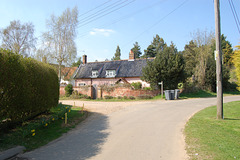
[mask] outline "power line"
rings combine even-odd
[[[232,13],[236,24],[238,29],[239,35],[240,33],[240,27],[239,29],[240,23],[236,12],[233,2],[230,0],[228,0]]]
[[[235,9],[235,6],[232,0],[231,1],[232,5],[237,19],[238,23],[239,26],[240,24],[240,23],[237,13]]]
[[[96,17],[97,16],[101,15],[101,14],[110,10],[117,6],[122,4],[126,2],[127,1],[129,0],[126,0],[122,2],[121,1],[121,0],[116,2],[112,4],[111,4],[100,10],[84,18],[79,20],[80,24],[82,20],[82,22],[84,22],[89,20],[90,18],[90,20]]]
[[[102,28],[101,27],[111,26],[109,25],[115,24],[125,19],[130,17],[131,16],[138,14],[148,9],[153,7],[154,6],[158,5],[164,1],[167,1],[165,0],[161,0],[161,1],[156,2],[158,3],[154,3],[146,7],[144,7],[136,11],[126,15],[117,19],[112,22],[98,26],[98,27]],[[90,30],[89,30],[85,32],[82,32],[80,36],[77,37],[83,37],[87,35],[88,35],[88,34]]]
[[[92,9],[91,9],[88,11],[78,16],[81,17],[82,17],[82,16],[87,14],[96,9],[110,2],[111,1],[113,0],[109,0],[107,1]]]
[[[108,12],[107,13],[97,17],[79,26],[78,28],[82,27],[90,23],[103,17],[107,15],[120,9],[134,2],[136,0],[133,0],[128,3],[113,10]]]

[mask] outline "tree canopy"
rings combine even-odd
[[[149,60],[148,59],[147,66],[143,68],[142,72],[143,72],[142,80],[143,80],[151,84],[152,87],[157,86],[159,82],[163,81],[164,83],[164,88],[167,89],[173,89],[177,88],[179,82],[183,81],[184,77],[184,66],[183,59],[182,55],[178,52],[176,48],[173,44],[169,47],[165,44],[163,49],[158,51],[160,52],[158,53],[157,53],[156,57],[153,61]]]
[[[214,33],[205,31],[201,31],[199,30],[191,35],[193,39],[185,46],[183,53],[184,60],[185,64],[185,72],[187,77],[195,77],[194,81],[195,81],[197,87],[201,89],[204,89],[212,91],[216,91],[216,63],[214,55],[215,45]],[[223,65],[223,88],[226,89],[228,85],[229,75],[229,67],[225,67],[230,63],[230,57],[228,60],[226,57],[226,62],[228,62]],[[225,36],[223,34],[222,37],[222,49],[224,53],[224,48],[228,48],[227,45],[231,46],[231,44],[227,41]]]
[[[163,51],[166,46],[167,46],[163,39],[164,38],[161,38],[157,33],[156,37],[153,37],[153,41],[151,43],[147,48],[148,49],[144,50],[144,53],[143,57],[145,58],[152,57],[156,57],[157,53],[160,53],[158,52]]]
[[[71,64],[74,59],[75,59],[77,52],[75,41],[74,41],[76,37],[76,28],[78,24],[78,11],[77,7],[75,7],[71,10],[68,8],[63,12],[61,16],[57,17],[54,15],[50,16],[52,17],[47,21],[47,25],[48,31],[44,33],[43,34],[43,43],[45,47],[47,47],[48,54],[50,55],[51,59],[55,60],[58,63],[59,67],[59,81],[61,78],[61,67],[62,63]]]
[[[223,57],[223,62],[226,66],[231,67],[233,64],[232,59],[233,61],[232,57],[234,52],[233,53],[233,49],[231,43],[228,41],[226,35],[225,37],[223,33],[221,36],[221,45]]]
[[[82,61],[80,56],[77,61],[78,62],[73,62],[71,66],[72,67],[78,67],[81,63],[82,65]]]
[[[136,42],[132,45],[134,45],[132,49],[131,49],[135,55],[135,58],[140,58],[141,54],[142,56],[141,48],[138,43],[139,42]]]
[[[237,47],[237,51],[236,49],[233,56],[233,63],[235,67],[235,70],[238,82],[237,80],[237,82],[238,88],[237,88],[240,92],[240,45],[236,46]]]
[[[31,52],[32,49],[35,49],[36,37],[35,39],[34,32],[34,26],[32,23],[28,23],[20,24],[22,23],[18,20],[13,20],[15,21],[11,21],[9,26],[5,28],[0,31],[0,36],[2,39],[2,48],[10,50],[15,53],[25,55],[23,56],[28,56]]]
[[[120,60],[121,55],[121,51],[119,45],[118,45],[116,49],[116,51],[113,58],[111,59],[114,60]]]

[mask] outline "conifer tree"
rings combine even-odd
[[[141,54],[142,54],[141,49],[138,43],[139,42],[135,42],[133,45],[135,46],[131,49],[135,55],[135,58],[140,58]]]
[[[114,57],[113,56],[112,60],[120,60],[121,52],[119,45],[118,44]]]

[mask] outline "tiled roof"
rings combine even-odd
[[[133,60],[122,60],[114,61],[94,62],[85,64],[81,64],[78,69],[75,76],[74,75],[74,79],[87,78],[106,78],[106,71],[109,70],[115,70],[116,72],[116,76],[114,77],[141,77],[142,75],[142,69],[147,63],[147,59],[137,59]],[[92,72],[93,70],[98,71],[98,76],[96,77],[92,77]],[[148,59],[151,60],[152,62],[152,59]]]
[[[64,67],[66,68],[62,68],[61,73],[63,77],[64,75],[64,80],[70,80],[77,69],[79,67]]]

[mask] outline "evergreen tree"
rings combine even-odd
[[[184,60],[185,64],[185,72],[187,75],[189,77],[193,75],[194,75],[194,71],[196,67],[197,62],[196,55],[197,54],[196,50],[197,46],[195,44],[193,40],[191,40],[188,45],[187,43],[184,48],[183,55]]]
[[[156,57],[157,53],[158,53],[164,50],[165,47],[167,47],[166,43],[164,42],[163,38],[162,38],[157,34],[155,38],[154,36],[152,43],[150,44],[146,50],[144,50],[144,54],[143,56],[144,58],[151,57]]]
[[[72,67],[78,67],[81,63],[82,65],[81,57],[79,57],[77,62],[73,62],[71,66]]]
[[[227,40],[226,39],[227,37],[222,34],[221,37],[221,45],[223,56],[223,61],[226,66],[231,67],[233,64],[232,59],[233,53],[233,49],[231,43]]]
[[[133,45],[135,46],[131,49],[135,55],[135,58],[140,58],[141,54],[142,54],[141,49],[138,43],[139,42],[135,42]]]
[[[184,67],[183,59],[182,55],[177,52],[176,51],[176,47],[173,46],[175,45],[173,45],[169,47],[165,46],[162,51],[158,53],[156,57],[153,61],[149,61],[147,62],[147,66],[143,68],[142,72],[143,72],[142,80],[143,80],[150,83],[152,87],[153,86],[157,86],[159,82],[163,81],[164,83],[164,88],[167,89],[173,89],[177,88],[178,83],[184,80],[184,73],[183,75]]]
[[[121,52],[119,45],[118,44],[114,57],[113,56],[112,60],[120,60]]]

